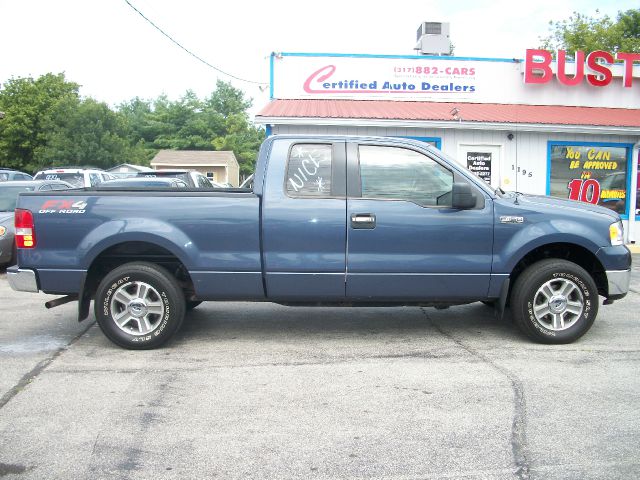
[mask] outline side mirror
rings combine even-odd
[[[458,209],[469,209],[475,207],[477,200],[476,195],[472,191],[471,186],[467,183],[453,183],[452,192],[452,207]]]

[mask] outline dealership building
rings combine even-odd
[[[434,55],[403,56],[293,53],[274,53],[271,57],[271,101],[256,115],[256,122],[266,126],[267,134],[339,134],[413,138],[426,142],[440,149],[477,174],[494,188],[567,198],[601,204],[618,212],[624,220],[627,241],[634,242],[639,234],[638,171],[640,139],[640,54],[596,52],[589,55],[577,53],[575,61],[566,59],[560,50],[555,61],[545,50],[527,50],[523,59],[475,58]]]

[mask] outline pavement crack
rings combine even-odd
[[[20,378],[17,384],[7,391],[0,399],[0,409],[1,409],[35,379],[57,358],[84,335],[94,323],[94,322],[88,324],[88,326],[74,337],[67,345],[59,348],[52,352],[49,356],[42,360],[32,369]]]
[[[515,473],[517,479],[524,480],[531,480],[533,477],[531,471],[531,461],[528,452],[528,447],[526,437],[526,426],[527,422],[526,411],[526,401],[522,381],[512,372],[444,330],[431,318],[424,307],[421,308],[422,313],[434,329],[443,336],[447,338],[471,355],[477,358],[491,367],[509,380],[513,393],[513,408],[514,406],[511,434],[512,457],[516,468]]]

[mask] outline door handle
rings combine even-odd
[[[351,214],[351,227],[355,229],[374,229],[376,225],[376,218],[374,214],[368,213],[362,213],[360,214]]]

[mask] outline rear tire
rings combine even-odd
[[[94,303],[95,315],[102,332],[115,344],[128,349],[150,349],[159,347],[170,339],[178,330],[182,324],[185,314],[185,302],[184,295],[175,278],[165,269],[154,264],[143,262],[132,262],[118,267],[104,277],[97,289]]]
[[[543,343],[554,344],[564,344],[573,342],[585,334],[591,327],[597,315],[599,303],[597,288],[593,279],[583,268],[571,262],[557,259],[546,259],[529,266],[516,280],[511,296],[511,308],[513,317],[520,330],[533,340]]]

